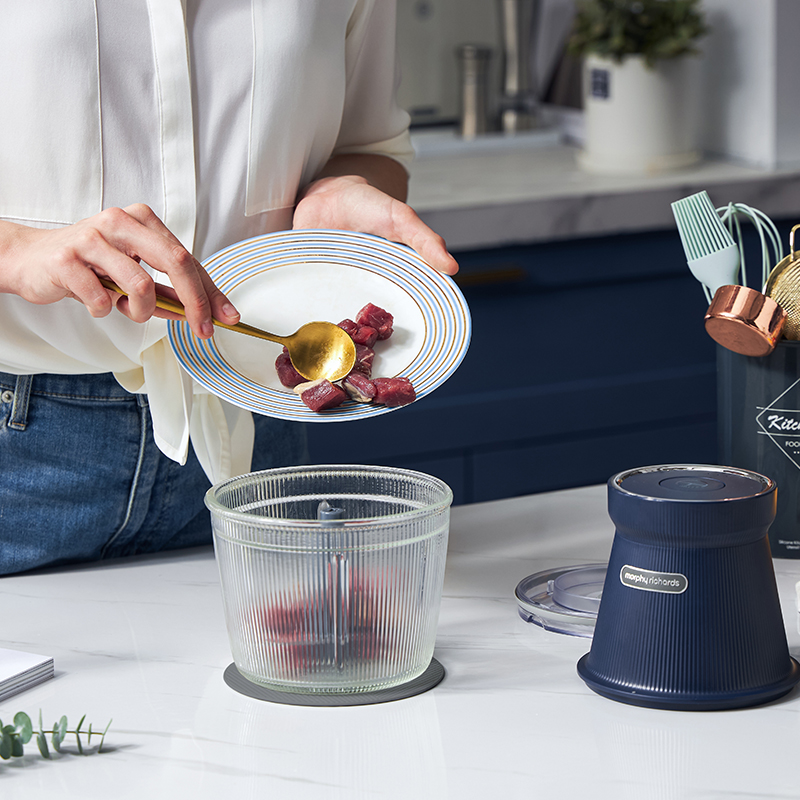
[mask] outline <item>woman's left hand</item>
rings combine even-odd
[[[336,174],[323,177],[311,183],[301,192],[294,214],[293,229],[323,228],[354,231],[372,234],[407,245],[417,252],[432,267],[448,275],[454,275],[458,270],[458,263],[447,250],[443,238],[430,229],[407,204],[391,195],[403,193],[401,187],[390,194],[375,185],[361,174]],[[383,157],[363,156],[364,160],[380,158],[383,163],[390,160]],[[405,172],[399,164],[391,162],[390,169],[396,168]],[[390,181],[387,188],[392,189]]]

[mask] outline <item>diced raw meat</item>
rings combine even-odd
[[[309,409],[320,412],[338,406],[348,398],[356,402],[381,404],[392,408],[409,404],[416,400],[416,392],[409,379],[403,377],[393,378],[372,378],[375,353],[373,347],[377,341],[389,339],[393,332],[393,314],[371,303],[367,303],[358,313],[355,320],[348,318],[342,320],[338,326],[347,332],[355,344],[356,356],[353,368],[347,377],[337,385],[328,380],[305,381],[292,365],[286,348],[276,361],[275,366],[282,384],[294,390]]]
[[[320,411],[336,407],[347,399],[347,394],[342,388],[325,379],[300,384],[293,389],[299,395],[304,404],[313,411]]]
[[[348,633],[348,650],[351,657],[359,659],[375,659],[383,653],[386,625],[385,603],[381,602],[382,595],[376,592],[376,586],[382,585],[382,581],[347,565],[341,608],[337,610],[333,604],[333,593],[305,586],[299,587],[288,595],[294,599],[268,606],[253,606],[248,623],[248,634],[265,647],[280,654],[274,661],[274,668],[294,677],[298,669],[305,670],[318,667],[318,661],[333,658],[334,643],[320,628],[324,620],[340,617]],[[329,564],[328,584],[333,585],[337,579],[334,570],[340,569],[339,564]]]
[[[368,325],[362,325],[350,319],[344,319],[337,325],[349,334],[356,344],[361,344],[369,347],[373,347],[378,338],[378,333],[376,329]]]
[[[358,313],[355,321],[360,325],[364,325],[374,328],[378,333],[378,339],[383,340],[388,339],[391,335],[393,331],[393,315],[387,311],[371,303],[367,303]]]
[[[283,352],[276,358],[275,366],[279,379],[283,386],[293,388],[307,380],[296,370],[292,364],[288,352],[285,347]]]
[[[302,669],[308,669],[312,664],[313,652],[306,644],[309,639],[310,620],[314,619],[313,610],[308,600],[304,599],[292,604],[279,604],[261,609],[254,609],[255,634],[264,639],[263,645],[277,646],[281,655],[281,662],[286,664],[287,672]]]
[[[345,330],[352,338],[361,326],[354,321],[348,318],[339,322],[337,326]]]
[[[343,381],[343,387],[352,400],[357,402],[368,403],[372,401],[376,393],[376,390],[371,380],[365,375],[357,370],[353,370]]]
[[[369,378],[371,375],[375,353],[373,349],[364,345],[356,344],[356,356],[353,369],[363,373]]]
[[[401,377],[394,378],[375,378],[372,382],[376,391],[374,402],[391,407],[395,407],[405,405],[413,402],[417,398],[413,385],[407,378]]]
[[[360,325],[354,334],[351,334],[353,342],[372,348],[378,339],[378,331],[373,327],[366,325]]]

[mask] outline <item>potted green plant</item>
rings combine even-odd
[[[585,116],[584,146],[579,161],[586,169],[597,172],[633,172],[646,173],[686,166],[698,160],[698,125],[700,90],[698,42],[708,31],[699,0],[579,0],[569,46],[570,53],[583,58],[583,93]]]

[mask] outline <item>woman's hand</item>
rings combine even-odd
[[[449,275],[456,274],[459,265],[446,249],[444,240],[421,221],[415,212],[398,197],[405,197],[406,177],[405,170],[396,162],[383,156],[355,155],[333,158],[320,177],[309,185],[300,193],[294,216],[293,229],[323,228],[355,231],[377,235],[409,246],[434,268]]]
[[[144,322],[152,316],[178,318],[175,314],[156,308],[156,284],[139,262],[144,261],[152,268],[168,275],[174,289],[164,285],[159,286],[159,293],[181,302],[186,310],[186,318],[196,335],[206,339],[213,334],[212,316],[228,324],[235,324],[239,319],[238,313],[198,263],[147,205],[137,204],[124,209],[109,208],[92,217],[62,228],[45,230],[9,223],[0,223],[0,291],[14,293],[35,304],[53,303],[70,296],[82,302],[94,317],[105,317],[115,307],[135,322]],[[103,287],[97,276],[109,278],[128,294],[123,297]]]

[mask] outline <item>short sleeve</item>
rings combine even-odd
[[[346,92],[341,125],[333,155],[351,153],[374,153],[391,157],[408,169],[414,155],[408,130],[410,117],[397,103],[396,97],[399,77],[396,55],[396,3],[392,0],[359,0],[351,18],[347,33],[346,50]]]

